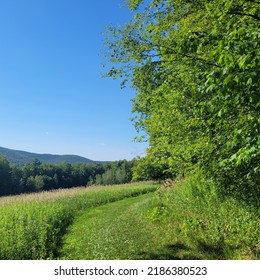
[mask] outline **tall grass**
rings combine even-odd
[[[213,182],[202,179],[200,176],[194,176],[178,183],[169,189],[161,188],[158,192],[159,199],[157,205],[153,210],[151,216],[159,226],[164,228],[165,240],[171,248],[175,248],[175,257],[182,259],[260,259],[260,209],[255,207],[251,207],[236,200],[231,198],[224,199],[219,197]]]
[[[0,198],[0,259],[51,259],[57,256],[62,237],[65,233],[67,228],[73,221],[78,212],[85,209],[129,197],[131,197],[156,190],[157,186],[152,184],[148,185],[142,184],[136,185],[109,187],[81,188],[77,189],[44,193],[31,195],[26,195],[8,198]]]

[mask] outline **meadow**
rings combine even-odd
[[[173,187],[161,187],[155,192],[114,202],[82,212],[75,220],[64,237],[63,244],[60,253],[60,258],[65,259],[158,259],[164,260],[169,259],[181,260],[200,259],[221,260],[260,259],[260,210],[249,206],[230,198],[220,198],[213,183],[195,176],[191,177],[174,183]]]
[[[248,259],[260,259],[260,210],[231,198],[222,198],[217,194],[215,185],[210,180],[204,180],[198,176],[191,176],[176,182],[170,187],[160,186],[154,183],[134,184],[117,186],[78,188],[25,195],[6,197],[0,198],[0,259],[104,259],[177,259],[181,260],[192,259],[229,259],[233,260]]]
[[[137,184],[133,185],[127,185],[108,187],[75,188],[66,190],[61,190],[25,195],[6,197],[0,198],[0,259],[33,259],[53,259],[57,257],[59,248],[61,245],[62,238],[68,227],[73,221],[80,211],[93,207],[119,200],[127,197],[131,197],[156,190],[159,186],[152,184]]]

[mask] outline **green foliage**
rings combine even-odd
[[[148,157],[136,159],[136,161],[132,169],[133,173],[132,181],[138,181],[157,180],[161,180],[172,177],[173,175],[172,173],[167,165],[166,160],[163,164],[162,162],[157,160],[157,158],[151,158],[147,156]]]
[[[0,196],[3,195],[15,194],[42,191],[61,188],[71,188],[76,186],[97,185],[104,185],[121,184],[130,182],[132,178],[132,168],[135,161],[128,161],[124,160],[103,164],[87,163],[80,163],[72,165],[67,162],[65,162],[55,165],[45,163],[41,163],[38,159],[34,159],[32,162],[20,167],[10,165],[8,161],[2,157],[0,159]]]
[[[122,184],[130,182],[132,178],[132,168],[134,161],[129,162],[125,160],[115,162],[106,164],[104,167],[105,167],[105,172],[101,174],[98,174],[95,179],[95,184],[100,185],[105,185]]]
[[[222,193],[234,195],[251,203],[257,201],[259,197],[260,127],[259,63],[260,59],[259,42],[259,19],[260,5],[258,1],[240,0],[189,1],[169,0],[154,0],[138,11],[141,1],[128,0],[130,9],[135,11],[133,20],[121,27],[109,27],[107,34],[107,57],[113,66],[106,75],[115,78],[123,78],[122,86],[128,81],[137,93],[133,101],[133,107],[135,126],[148,136],[150,147],[147,152],[148,160],[167,167],[173,175],[194,172],[199,168],[209,177],[214,179]],[[145,175],[140,173],[140,178]]]
[[[9,187],[9,183],[13,182],[12,181],[11,174],[11,168],[8,161],[4,158],[5,157],[0,156],[0,194],[8,194],[7,188]]]

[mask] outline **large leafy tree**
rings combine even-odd
[[[107,75],[116,78],[123,78],[122,86],[128,81],[137,93],[133,101],[133,110],[136,114],[135,123],[136,127],[143,130],[148,137],[150,145],[147,154],[157,164],[165,165],[172,174],[181,173],[200,168],[209,176],[214,177],[217,183],[229,190],[234,188],[259,195],[259,177],[260,147],[259,127],[260,123],[259,74],[259,40],[260,36],[259,23],[260,2],[256,0],[154,0],[148,1],[128,0],[128,6],[134,12],[133,20],[120,27],[108,27],[107,56],[113,65]]]

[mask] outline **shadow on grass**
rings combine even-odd
[[[193,240],[197,245],[192,248],[183,243],[179,242],[172,244],[167,245],[157,251],[151,252],[143,252],[136,257],[140,259],[153,260],[223,260],[228,259],[227,253],[237,248],[233,246],[227,245],[224,241],[220,241],[215,244],[211,244],[203,240]]]
[[[154,260],[182,260],[187,259],[185,260],[192,259],[200,259],[196,256],[192,254],[191,250],[188,246],[183,243],[179,242],[176,243],[167,245],[161,249],[155,252],[143,252],[137,256],[139,259]]]
[[[214,260],[225,260],[229,259],[229,252],[231,252],[237,249],[238,249],[238,247],[227,244],[222,239],[220,240],[214,244],[211,244],[205,241],[206,240],[201,240],[197,241],[197,248],[205,257],[205,259]]]

